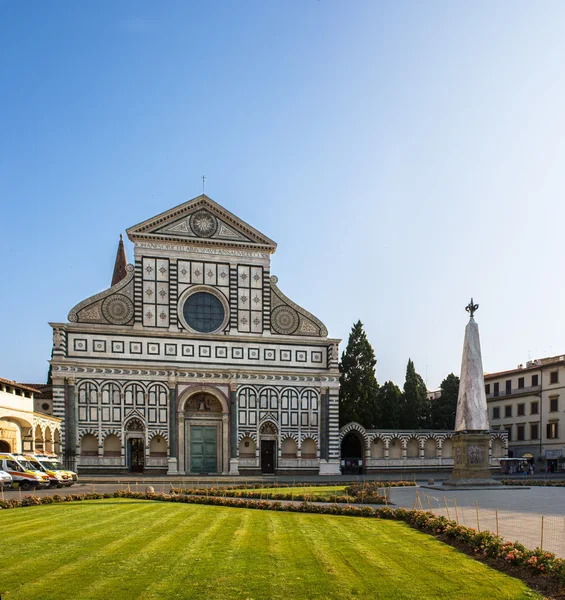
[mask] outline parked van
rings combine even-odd
[[[67,475],[68,477],[68,482],[66,485],[70,486],[78,481],[78,477],[77,473],[66,469],[63,465],[59,460],[58,456],[54,454],[39,454],[37,453],[32,455],[38,461],[48,469],[54,470]]]
[[[10,474],[5,471],[1,469],[0,470],[0,490],[4,488],[11,488],[12,486],[13,480]]]
[[[49,477],[46,473],[36,470],[26,459],[19,455],[7,454],[0,454],[0,468],[10,474],[13,480],[13,487],[25,490],[48,487],[50,483]]]
[[[72,480],[69,474],[58,468],[45,457],[41,455],[26,454],[22,457],[29,462],[36,470],[47,474],[50,482],[50,487],[56,487],[60,488],[72,485]]]

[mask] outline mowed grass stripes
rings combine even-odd
[[[353,598],[390,599],[521,599],[538,597],[519,581],[492,570],[428,536],[400,523],[359,518],[277,512],[132,500],[112,499],[9,510],[0,513],[0,592],[2,600],[109,599],[185,599],[192,598],[223,599],[348,599]]]

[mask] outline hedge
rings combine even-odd
[[[533,487],[537,486],[558,487],[565,487],[565,480],[505,480],[501,480],[502,485],[515,486],[524,486]]]

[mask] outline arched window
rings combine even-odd
[[[278,396],[276,391],[270,388],[267,388],[260,391],[260,408],[265,409],[271,409],[276,410],[278,406]]]
[[[287,438],[282,441],[281,450],[281,454],[283,459],[293,459],[297,457],[297,446],[296,441],[292,438]]]
[[[38,424],[35,429],[35,448],[38,452],[42,452],[45,451],[45,443],[43,433],[40,426]]]
[[[94,435],[90,434],[85,434],[81,439],[81,456],[98,456],[98,440]]]
[[[249,437],[245,437],[240,441],[239,448],[239,454],[240,458],[255,458],[256,454],[256,445],[253,439]]]
[[[165,438],[160,435],[156,435],[151,439],[150,446],[150,456],[157,457],[166,457],[168,447]]]
[[[410,458],[419,458],[419,442],[417,439],[411,438],[413,439],[410,439],[407,445],[407,457]]]
[[[453,443],[451,438],[450,438],[443,440],[442,449],[442,458],[453,458]]]
[[[126,386],[124,393],[124,404],[128,406],[136,405],[139,406],[143,406],[145,402],[145,398],[144,389],[141,385],[133,383]]]
[[[435,458],[437,455],[437,444],[436,440],[432,438],[428,438],[425,442],[424,449],[424,458]]]
[[[113,434],[108,434],[104,440],[104,457],[115,457],[121,455],[121,444],[120,440],[117,435]]]
[[[375,438],[371,446],[371,458],[380,459],[384,458],[384,444],[383,440],[379,438]]]
[[[312,438],[307,438],[303,440],[301,447],[301,457],[307,459],[316,459],[316,443]]]
[[[98,401],[98,388],[94,383],[90,382],[84,382],[79,385],[78,398],[79,404],[86,404],[97,405]]]
[[[111,404],[120,406],[120,388],[116,383],[112,382],[108,382],[102,387],[101,394],[101,403],[106,405]]]
[[[504,456],[504,448],[502,439],[498,438],[493,439],[492,448],[492,457],[500,458]]]
[[[402,458],[402,441],[398,438],[394,438],[390,441],[389,448],[389,459],[398,459]]]

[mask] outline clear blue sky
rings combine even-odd
[[[51,346],[50,321],[64,321],[72,305],[109,286],[119,232],[201,193],[201,175],[206,174],[208,195],[279,243],[272,269],[285,293],[323,320],[332,336],[346,339],[353,321],[362,319],[378,358],[377,377],[402,385],[409,356],[432,389],[451,371],[459,372],[466,306],[472,294],[481,307],[476,316],[481,329],[485,371],[501,370],[539,356],[565,353],[565,289],[563,272],[565,209],[565,2],[399,2],[315,0],[196,2],[0,2],[0,93],[1,311],[0,376],[27,382],[44,380]]]

